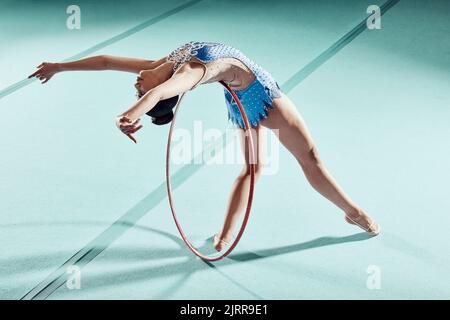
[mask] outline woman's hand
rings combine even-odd
[[[133,141],[137,143],[136,139],[130,134],[133,134],[141,128],[144,126],[142,125],[138,125],[140,118],[136,119],[133,121],[127,117],[125,116],[118,116],[116,119],[116,126]]]
[[[57,63],[52,63],[44,62],[37,66],[38,70],[29,76],[27,77],[30,78],[35,77],[42,81],[42,85],[43,84],[49,81],[56,73],[60,71],[59,64]]]

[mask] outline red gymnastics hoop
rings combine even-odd
[[[255,170],[253,142],[248,119],[244,109],[239,99],[231,88],[222,81],[219,81],[232,96],[238,106],[244,122],[246,142],[249,151],[250,173],[250,187],[246,210],[241,227],[235,239],[226,251],[221,255],[213,257],[204,255],[194,247],[185,234],[177,218],[173,202],[170,175],[170,152],[172,133],[175,126],[176,118],[179,108],[180,103],[184,95],[180,97],[170,126],[168,137],[166,157],[166,184],[169,203],[173,218],[177,228],[183,240],[191,251],[200,258],[207,261],[217,261],[227,256],[235,248],[243,234],[249,218],[253,198],[254,188]]]

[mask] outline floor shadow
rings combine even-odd
[[[178,288],[193,274],[208,267],[214,270],[234,284],[255,298],[262,299],[262,297],[231,277],[223,271],[221,267],[232,265],[236,262],[250,261],[310,249],[345,243],[365,240],[371,238],[369,234],[363,233],[340,237],[323,237],[302,243],[265,249],[254,252],[247,252],[232,254],[227,258],[215,264],[195,258],[180,238],[167,232],[136,224],[122,221],[123,227],[130,227],[146,232],[155,233],[167,238],[176,243],[179,249],[174,249],[147,248],[134,248],[127,250],[116,248],[112,249],[113,254],[102,258],[109,264],[114,263],[114,258],[121,262],[126,261],[136,261],[136,268],[127,272],[111,270],[108,276],[100,276],[95,283],[96,288],[127,283],[137,282],[169,276],[179,275],[182,277],[176,282]],[[46,298],[64,283],[65,279],[61,273],[66,269],[60,269],[50,282],[53,288],[37,294],[42,298]],[[147,261],[178,257],[183,257],[187,259],[162,266],[145,266],[139,267],[143,261]],[[96,257],[98,252],[94,252],[84,256],[74,263],[81,267]],[[199,249],[204,250],[212,247],[213,237],[209,237]],[[160,297],[172,294],[176,291],[173,286],[169,286]],[[102,221],[79,221],[80,224],[102,224]],[[97,248],[92,251],[103,251],[104,248]],[[27,223],[26,227],[31,227],[34,223]],[[23,261],[12,261],[16,264]],[[28,257],[28,262],[34,258]],[[111,281],[111,275],[116,281]],[[26,270],[21,270],[22,275]],[[65,224],[61,222],[55,224]]]
[[[316,248],[333,245],[347,243],[352,242],[363,241],[372,238],[373,236],[364,232],[342,237],[322,237],[311,240],[306,242],[285,246],[283,246],[265,249],[254,252],[239,253],[235,254],[230,254],[229,259],[236,261],[248,261],[270,257]]]

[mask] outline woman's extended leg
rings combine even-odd
[[[368,215],[351,200],[344,192],[330,174],[320,159],[316,146],[307,127],[292,101],[283,93],[282,96],[273,100],[276,108],[269,111],[269,116],[259,123],[262,125],[273,130],[278,130],[277,134],[281,143],[292,153],[299,163],[305,175],[312,186],[321,194],[328,199],[345,212],[347,222],[356,224],[368,232],[375,234],[379,232],[379,228]]]
[[[245,156],[245,163],[242,170],[234,182],[226,211],[224,224],[221,231],[217,235],[219,239],[215,239],[214,247],[219,251],[221,251],[224,244],[217,240],[222,240],[229,242],[233,237],[232,232],[234,227],[247,203],[250,185],[250,159],[245,136],[245,131],[242,129],[238,129],[241,147]],[[255,182],[260,177],[262,168],[264,152],[264,136],[261,131],[265,129],[259,125],[255,129],[250,131],[252,134],[253,147],[255,156]]]

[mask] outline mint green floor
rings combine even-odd
[[[325,60],[315,59],[365,19],[367,6],[381,1],[235,1],[186,1],[172,1],[77,2],[82,11],[82,30],[67,30],[65,24],[67,2],[0,1],[0,106],[3,121],[0,130],[0,299],[359,299],[446,299],[450,298],[448,233],[450,205],[448,198],[450,118],[450,41],[449,2],[399,1],[382,16],[382,30],[365,30],[337,52],[328,53]],[[114,117],[134,103],[133,74],[107,72],[58,74],[47,85],[22,80],[42,61],[60,61],[84,53],[160,58],[175,47],[191,40],[224,42],[233,45],[270,71],[294,102],[311,131],[326,166],[347,193],[382,225],[383,233],[372,239],[344,222],[341,212],[310,186],[292,156],[280,147],[279,171],[274,175],[263,176],[257,185],[251,219],[240,244],[230,257],[210,265],[194,257],[182,243],[170,214],[164,186],[165,144],[169,126],[155,127],[145,118],[143,129],[136,135],[139,143],[134,145],[115,128]],[[180,207],[189,193],[197,195],[188,205],[211,215],[207,221],[200,215],[190,222],[203,237],[217,230],[211,217],[219,222],[236,167],[222,170],[216,167],[195,168],[179,166],[189,177],[177,176]],[[203,118],[206,126],[226,115],[221,88],[210,84],[196,93],[217,108],[217,114],[208,109]],[[66,267],[73,264],[81,267],[81,290],[69,290],[64,284]],[[381,272],[381,289],[369,290],[366,285],[368,266],[377,266]],[[296,74],[307,66],[315,66],[300,82]]]

